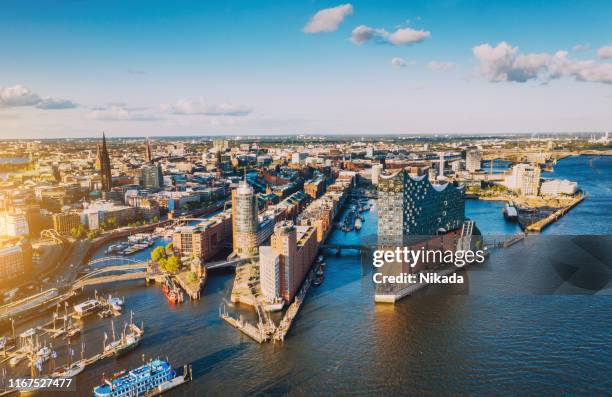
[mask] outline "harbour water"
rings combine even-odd
[[[563,280],[538,266],[548,247],[539,238],[526,240],[506,250],[496,252],[485,265],[466,271],[466,284],[431,287],[395,305],[374,304],[370,265],[362,264],[358,253],[343,252],[341,256],[327,255],[326,281],[319,287],[311,289],[285,341],[281,344],[257,344],[219,319],[219,305],[228,301],[232,283],[232,271],[211,272],[200,301],[174,305],[167,302],[160,288],[136,282],[98,287],[99,293],[126,297],[125,312],[134,311],[136,322],[145,321],[145,334],[141,347],[126,356],[97,363],[77,377],[79,395],[89,395],[103,373],[110,374],[140,365],[143,358],[166,357],[176,366],[193,363],[194,381],[168,394],[177,396],[304,395],[432,395],[463,394],[488,395],[605,395],[612,389],[609,371],[612,366],[610,294],[563,294]],[[590,168],[589,157],[563,159],[556,167],[554,175],[578,181],[589,193],[590,197],[548,230],[545,234],[610,234],[612,158],[594,159]],[[485,235],[513,234],[519,231],[518,225],[504,222],[501,203],[468,200],[466,211]],[[101,351],[104,332],[109,330],[109,319],[85,319],[84,339],[90,353]],[[329,238],[333,241],[357,244],[363,236],[374,236],[376,229],[376,206],[365,215],[362,231],[346,233],[336,229]],[[115,324],[129,319],[125,313]],[[136,254],[144,258],[148,251]]]

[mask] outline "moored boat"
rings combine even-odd
[[[143,396],[149,397],[159,395],[173,388],[181,385],[191,380],[191,367],[188,365],[184,367],[183,374],[179,375],[167,361],[156,359],[139,367],[109,379],[104,379],[102,384],[94,388],[93,393],[95,397]]]
[[[90,299],[74,306],[75,314],[74,316],[77,318],[82,318],[92,314],[98,311],[102,308],[101,302],[96,299]]]
[[[511,204],[506,204],[503,211],[504,218],[510,221],[516,221],[518,218],[518,214],[517,210],[515,206]]]

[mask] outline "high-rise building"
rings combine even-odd
[[[277,224],[271,238],[271,246],[260,247],[260,278],[263,296],[271,302],[281,297],[286,302],[291,302],[297,293],[315,258],[318,247],[315,228],[310,226],[296,226],[290,221],[284,221]]]
[[[97,145],[96,168],[100,173],[101,178],[102,190],[108,192],[112,189],[112,180],[110,159],[105,138],[104,132],[102,138],[102,143]]]
[[[145,154],[144,159],[145,157],[145,162],[150,163],[152,163],[153,159],[151,147],[150,143],[148,138],[147,137],[145,144]]]
[[[405,241],[407,236],[433,236],[457,229],[462,226],[465,216],[465,208],[463,188],[454,186],[452,184],[432,185],[426,176],[414,177],[410,176],[404,169],[392,175],[381,175],[378,187],[379,196],[378,203],[378,231],[379,243],[386,245],[402,245]]]
[[[541,171],[539,166],[527,164],[515,164],[512,169],[512,173],[506,177],[505,184],[508,189],[517,191],[524,196],[531,196],[538,195],[540,184],[540,175]]]
[[[444,168],[445,164],[444,159],[444,152],[440,152],[439,155],[439,177],[443,177],[444,175]]]
[[[163,188],[163,175],[162,170],[160,164],[145,164],[141,169],[140,183],[143,188],[150,189],[159,189]]]
[[[482,152],[477,149],[471,149],[466,152],[466,163],[465,167],[468,172],[475,172],[481,170]]]
[[[252,187],[244,179],[235,190],[232,191],[232,210],[233,232],[233,241],[234,253],[241,257],[255,256],[258,252],[257,238],[258,224],[258,213],[255,193]]]

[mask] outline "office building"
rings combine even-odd
[[[26,215],[22,212],[4,212],[0,214],[0,236],[9,236],[13,237],[20,236],[24,236],[29,234],[29,228]]]
[[[72,228],[78,228],[81,223],[81,215],[77,212],[68,212],[64,213],[52,214],[53,227],[58,233],[66,235],[70,235]]]
[[[17,277],[27,274],[31,270],[32,262],[32,252],[31,245],[25,241],[15,241],[12,240],[0,242],[0,284],[6,281],[10,281]]]
[[[174,230],[173,237],[173,249],[176,256],[183,257],[196,257],[203,261],[210,260],[224,248],[230,240],[232,232],[232,211],[229,209],[219,214],[209,218],[196,225],[179,227]]]
[[[143,166],[141,170],[140,183],[143,188],[147,189],[158,190],[163,188],[163,175],[162,170],[160,164],[149,164]]]
[[[254,190],[244,179],[235,190],[232,191],[232,210],[233,232],[233,241],[234,253],[241,257],[249,257],[257,254],[258,250],[257,238],[258,224],[258,212]]]
[[[481,170],[482,152],[477,149],[471,149],[466,152],[466,162],[465,167],[468,172],[476,172]]]

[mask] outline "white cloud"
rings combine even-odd
[[[306,33],[316,33],[336,31],[345,18],[346,17],[353,14],[353,6],[349,3],[330,8],[320,10],[317,13],[313,15],[302,31]]]
[[[434,60],[430,61],[427,65],[428,69],[436,71],[447,71],[453,68],[454,68],[455,64],[451,62],[447,62]]]
[[[93,119],[97,120],[112,121],[149,121],[160,120],[159,116],[147,109],[143,108],[127,108],[124,104],[112,103],[106,106],[94,108],[89,112],[88,116]]]
[[[362,44],[372,39],[376,34],[376,30],[365,25],[361,25],[353,29],[350,40],[354,43],[358,45]]]
[[[612,45],[608,45],[610,46],[600,47],[597,53],[599,58],[602,59],[608,59],[612,58]]]
[[[586,43],[582,44],[579,44],[575,45],[572,49],[573,52],[581,52],[586,51],[590,49],[590,44]]]
[[[373,39],[380,43],[396,45],[408,45],[418,43],[432,36],[429,31],[421,30],[416,30],[409,28],[398,28],[395,32],[391,33],[381,28],[372,28],[365,25],[361,25],[353,29],[350,40],[354,43],[360,45]]]
[[[163,112],[180,115],[201,115],[224,116],[245,116],[251,113],[253,111],[250,107],[243,105],[229,103],[213,104],[207,104],[201,99],[195,101],[183,100],[178,101],[174,104],[166,105],[161,106]]]
[[[554,54],[542,53],[520,54],[518,47],[513,47],[505,42],[501,42],[495,48],[488,44],[483,44],[473,48],[474,55],[480,62],[480,73],[491,82],[525,82],[532,80],[546,81],[565,77],[573,77],[578,81],[598,82],[612,84],[612,64],[603,64],[590,60],[582,61],[569,59],[567,51],[559,51]]]
[[[73,101],[56,98],[43,98],[36,106],[37,108],[42,109],[53,110],[64,109],[68,109],[77,107],[77,103],[76,105]]]
[[[407,66],[407,62],[403,59],[398,57],[394,57],[391,61],[391,65],[395,67],[400,68]]]
[[[398,45],[407,45],[417,43],[431,37],[431,33],[428,31],[420,30],[416,30],[409,28],[402,28],[397,30],[388,36],[388,40],[391,44]]]
[[[67,100],[56,98],[47,97],[43,98],[33,92],[28,87],[18,84],[10,87],[0,87],[0,108],[20,107],[29,106],[51,110],[73,108],[77,106],[74,102]]]

